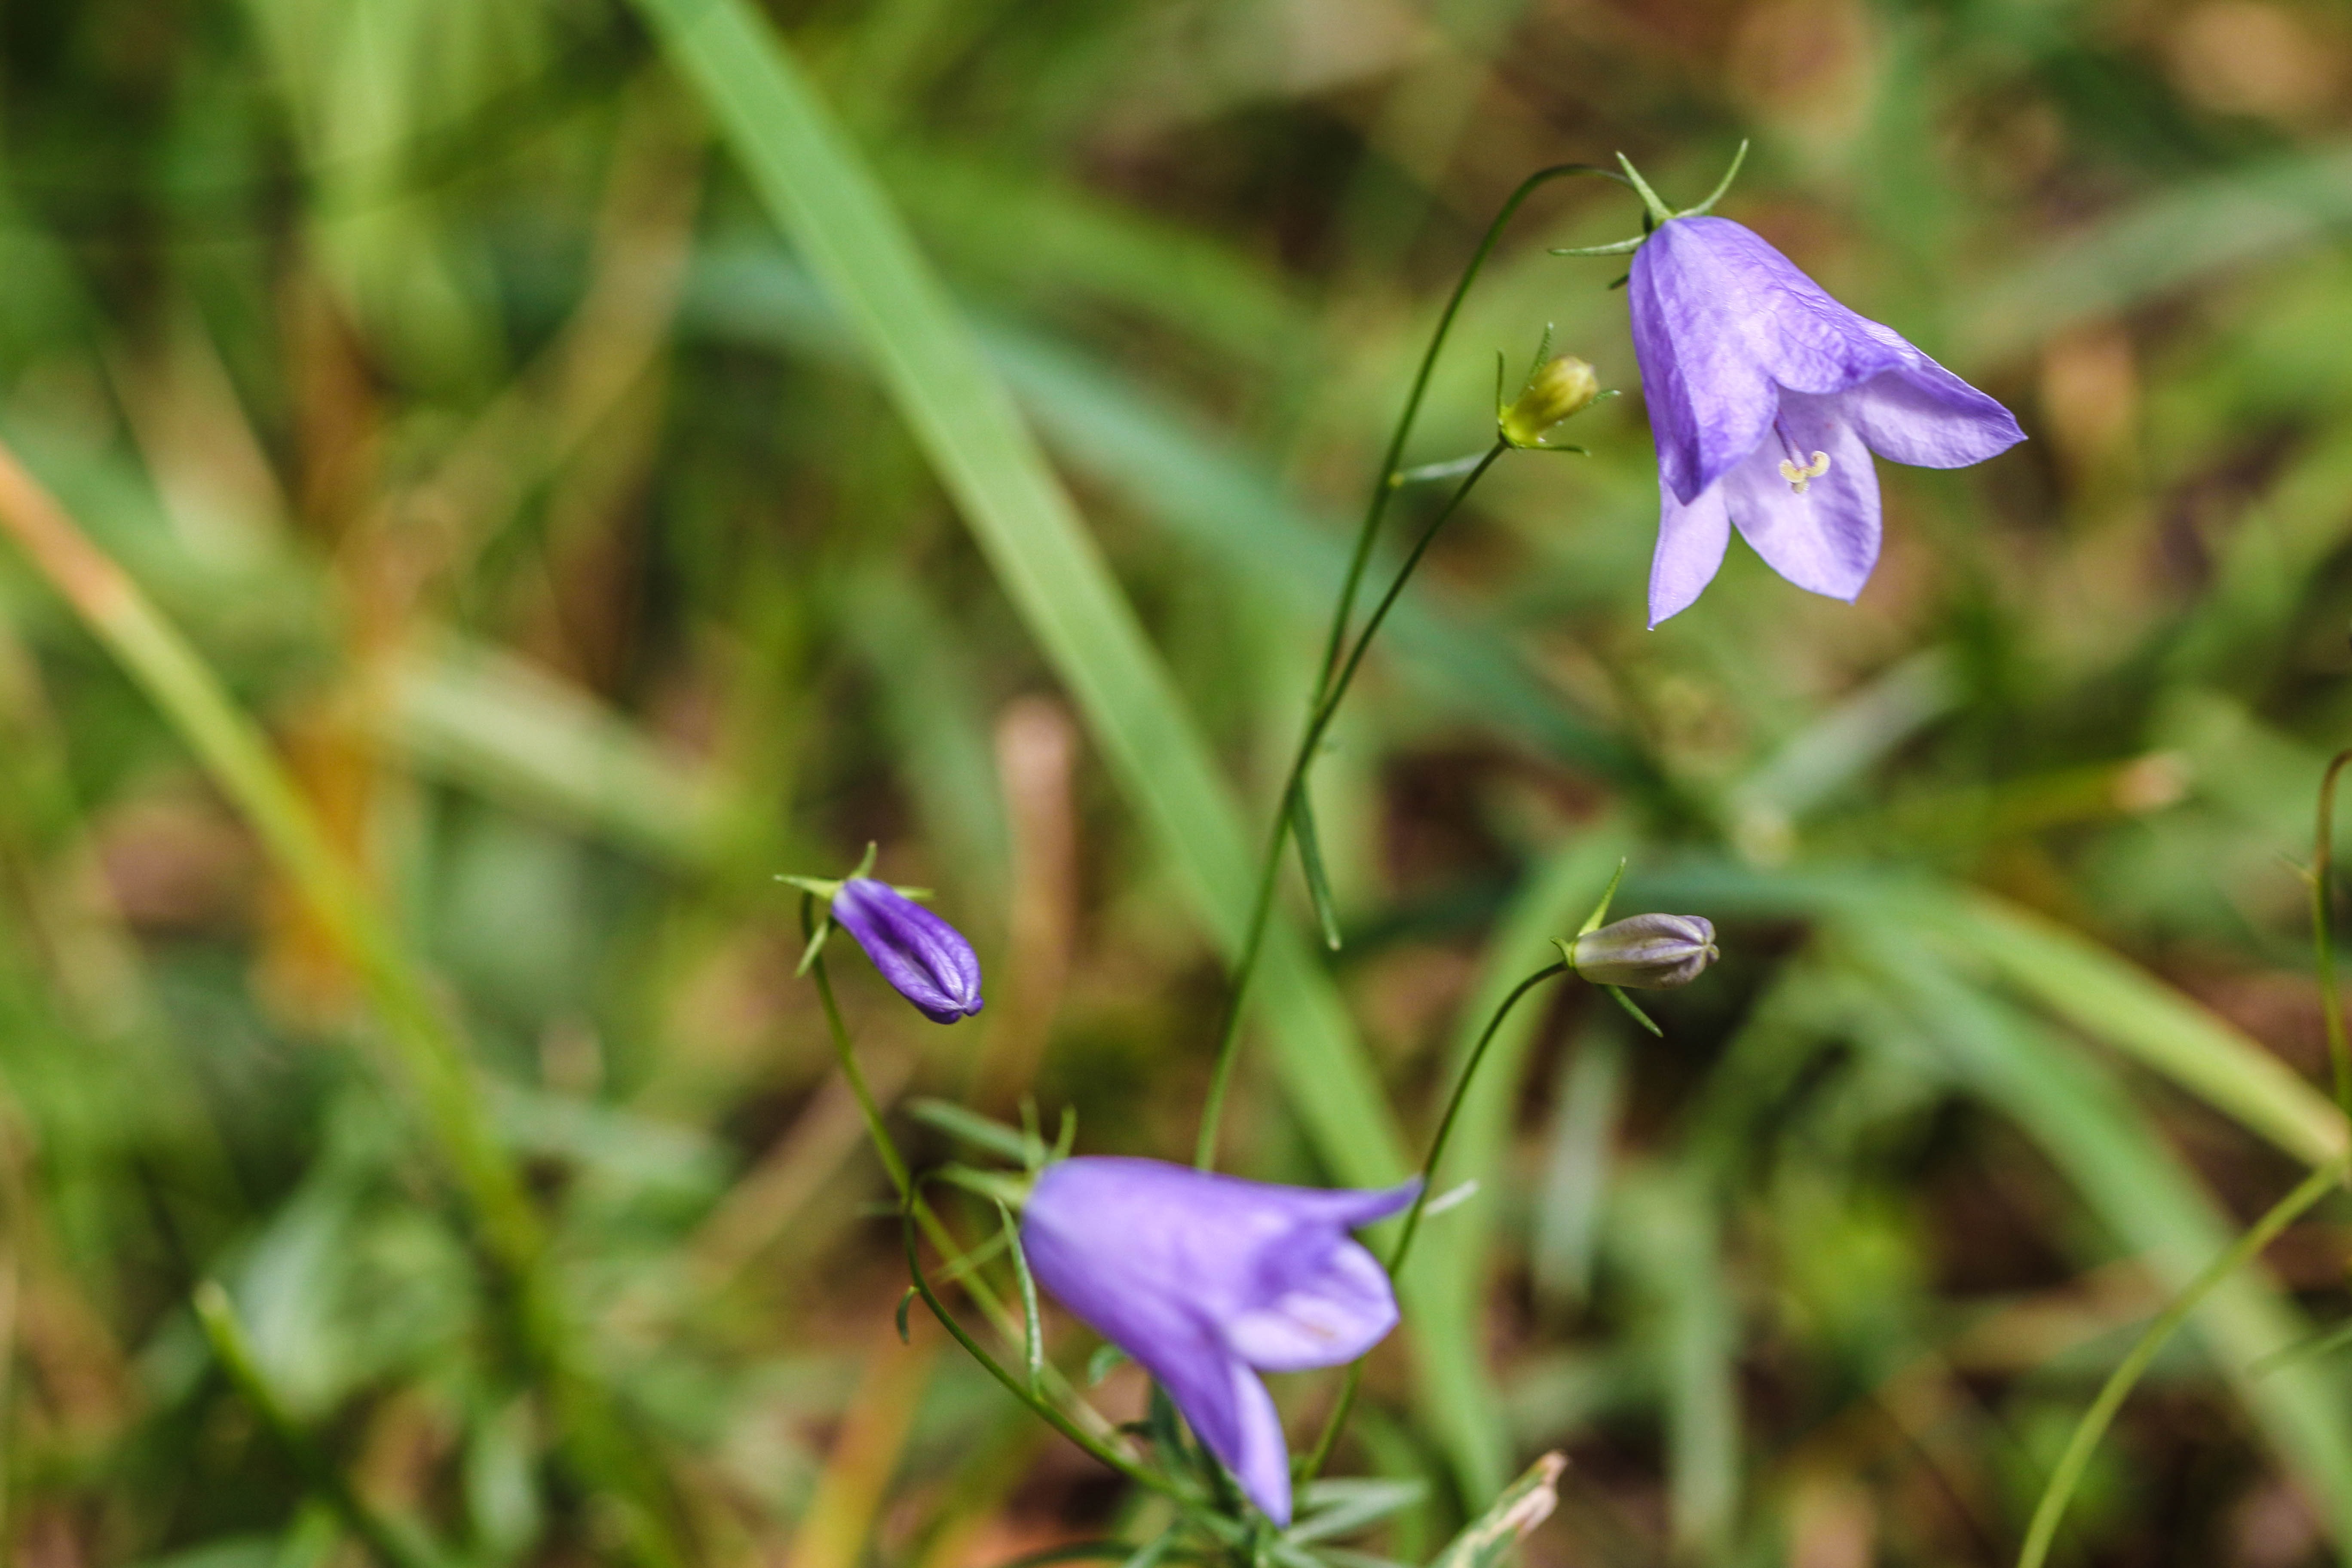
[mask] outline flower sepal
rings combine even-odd
[[[1685,209],[1670,210],[1622,152],[1616,156],[1629,184],[1644,204],[1644,232],[1641,237],[1598,246],[1575,247],[1552,247],[1550,253],[1557,256],[1591,257],[1629,254],[1638,249],[1659,226],[1675,219],[1706,216],[1728,191],[1743,165],[1751,143],[1743,138],[1725,175],[1704,201]]]
[[[1035,1171],[1022,1173],[986,1170],[952,1162],[934,1169],[931,1177],[1002,1205],[1013,1213],[1019,1214],[1028,1203],[1035,1184]]]

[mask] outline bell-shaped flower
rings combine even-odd
[[[1310,1189],[1257,1183],[1151,1160],[1083,1156],[1053,1164],[1043,1173],[1024,1209],[1021,1237],[1033,1276],[1077,1317],[1127,1352],[1162,1385],[1208,1451],[1234,1474],[1249,1500],[1279,1525],[1289,1523],[1291,1502],[1287,1454],[1279,1415],[1259,1373],[1298,1371],[1343,1364],[1363,1354],[1393,1329],[1399,1315],[1387,1273],[1349,1231],[1397,1212],[1412,1201],[1418,1183],[1381,1191]]]
[[[886,981],[935,1023],[950,1024],[982,1010],[981,969],[969,942],[944,919],[882,881],[858,875],[841,882],[831,897],[831,918],[856,940]]]
[[[1871,453],[1916,467],[1958,468],[1984,460],[2024,438],[2012,416],[1892,331],[1841,305],[1762,237],[1734,221],[1708,216],[1672,216],[1635,250],[1628,283],[1632,332],[1659,455],[1663,514],[1649,591],[1653,626],[1690,605],[1719,569],[1733,526],[1783,578],[1814,592],[1850,601],[1859,594],[1879,555],[1882,511]]]

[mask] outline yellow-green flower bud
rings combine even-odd
[[[1537,447],[1545,431],[1586,407],[1600,395],[1601,388],[1594,367],[1580,358],[1563,355],[1549,360],[1531,375],[1516,401],[1501,413],[1498,423],[1501,437],[1516,447]]]

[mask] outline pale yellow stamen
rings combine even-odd
[[[1811,480],[1826,473],[1830,467],[1830,458],[1825,452],[1817,450],[1812,453],[1810,464],[1801,468],[1790,459],[1782,459],[1779,465],[1779,471],[1796,495],[1801,496],[1807,493]]]

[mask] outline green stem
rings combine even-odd
[[[1433,1189],[1435,1175],[1471,1083],[1500,1026],[1520,1000],[1545,982],[1570,972],[1570,965],[1560,961],[1529,975],[1517,984],[1494,1012],[1465,1062],[1420,1172],[1420,1187],[1408,1212],[1388,1266],[1391,1279],[1397,1278],[1410,1251]],[[1302,1468],[1300,1479],[1307,1481],[1319,1474],[1349,1415],[1360,1384],[1364,1359],[1350,1363],[1341,1394]]]
[[[890,1133],[858,1062],[831,985],[822,952],[811,960],[811,973],[820,998],[837,1062],[859,1105],[871,1141],[902,1204],[908,1199],[910,1189],[909,1167]],[[813,936],[814,929],[814,896],[803,891],[801,910],[804,942]]]
[[[1213,1068],[1196,1144],[1196,1166],[1205,1170],[1213,1166],[1219,1126],[1234,1066],[1249,983],[1262,951],[1289,831],[1293,802],[1328,717],[1335,672],[1339,668],[1355,606],[1395,486],[1393,481],[1428,388],[1436,363],[1466,295],[1513,217],[1534,191],[1556,179],[1582,174],[1630,184],[1621,173],[1595,165],[1563,163],[1528,175],[1502,205],[1467,262],[1435,325],[1375,475],[1327,636],[1308,710],[1309,742],[1301,745],[1277,802],[1241,946],[1234,961]]]
[[[359,1496],[341,1469],[321,1451],[283,1405],[259,1367],[226,1291],[216,1281],[205,1280],[195,1290],[192,1305],[221,1367],[240,1395],[289,1458],[311,1490],[324,1500],[346,1527],[386,1568],[440,1568],[444,1556],[409,1528],[381,1516]]]
[[[2017,1568],[2042,1568],[2067,1505],[2095,1447],[2132,1389],[2166,1342],[2214,1287],[2252,1260],[2289,1225],[2345,1178],[2347,1160],[2340,1156],[2317,1169],[2209,1265],[2153,1320],[2110,1377],[2075,1427],[2035,1510]]]
[[[1314,757],[1376,635],[1442,527],[1509,445],[1498,440],[1465,476],[1426,526],[1335,672],[1327,669],[1323,685],[1284,783],[1267,847],[1263,857],[1250,917],[1220,1026],[1217,1051],[1196,1143],[1195,1166],[1205,1171],[1213,1167],[1223,1111],[1239,1052],[1240,1029],[1251,975],[1262,950],[1297,797],[1305,790]]]
[[[1167,1480],[1097,1438],[996,1361],[949,1310],[934,1290],[921,1267],[916,1232],[921,1182],[918,1180],[910,1188],[901,1209],[903,1242],[911,1281],[926,1306],[970,1355],[1027,1407],[1089,1455],[1134,1481],[1184,1503],[1192,1500]]]
[[[2337,777],[2352,759],[2352,749],[2334,756],[2326,770],[2318,800],[2315,853],[2310,885],[2316,968],[2337,1105],[2352,1120],[2352,1043],[2348,1043],[2344,1012],[2336,974],[2331,937],[2333,805]]]
[[[958,1277],[969,1297],[1007,1342],[1025,1341],[1028,1319],[1018,1319],[979,1274],[980,1261],[960,1244],[921,1191],[921,1185],[890,1132],[857,1059],[820,952],[810,963],[810,973],[816,985],[837,1062],[859,1105],[869,1137],[900,1201],[929,1240]],[[1040,1368],[1045,1384],[1055,1393],[1071,1396],[1087,1421],[1108,1432],[1110,1424],[1076,1396],[1058,1372],[1049,1365]],[[803,894],[802,915],[804,940],[814,932],[815,918],[813,896]]]

